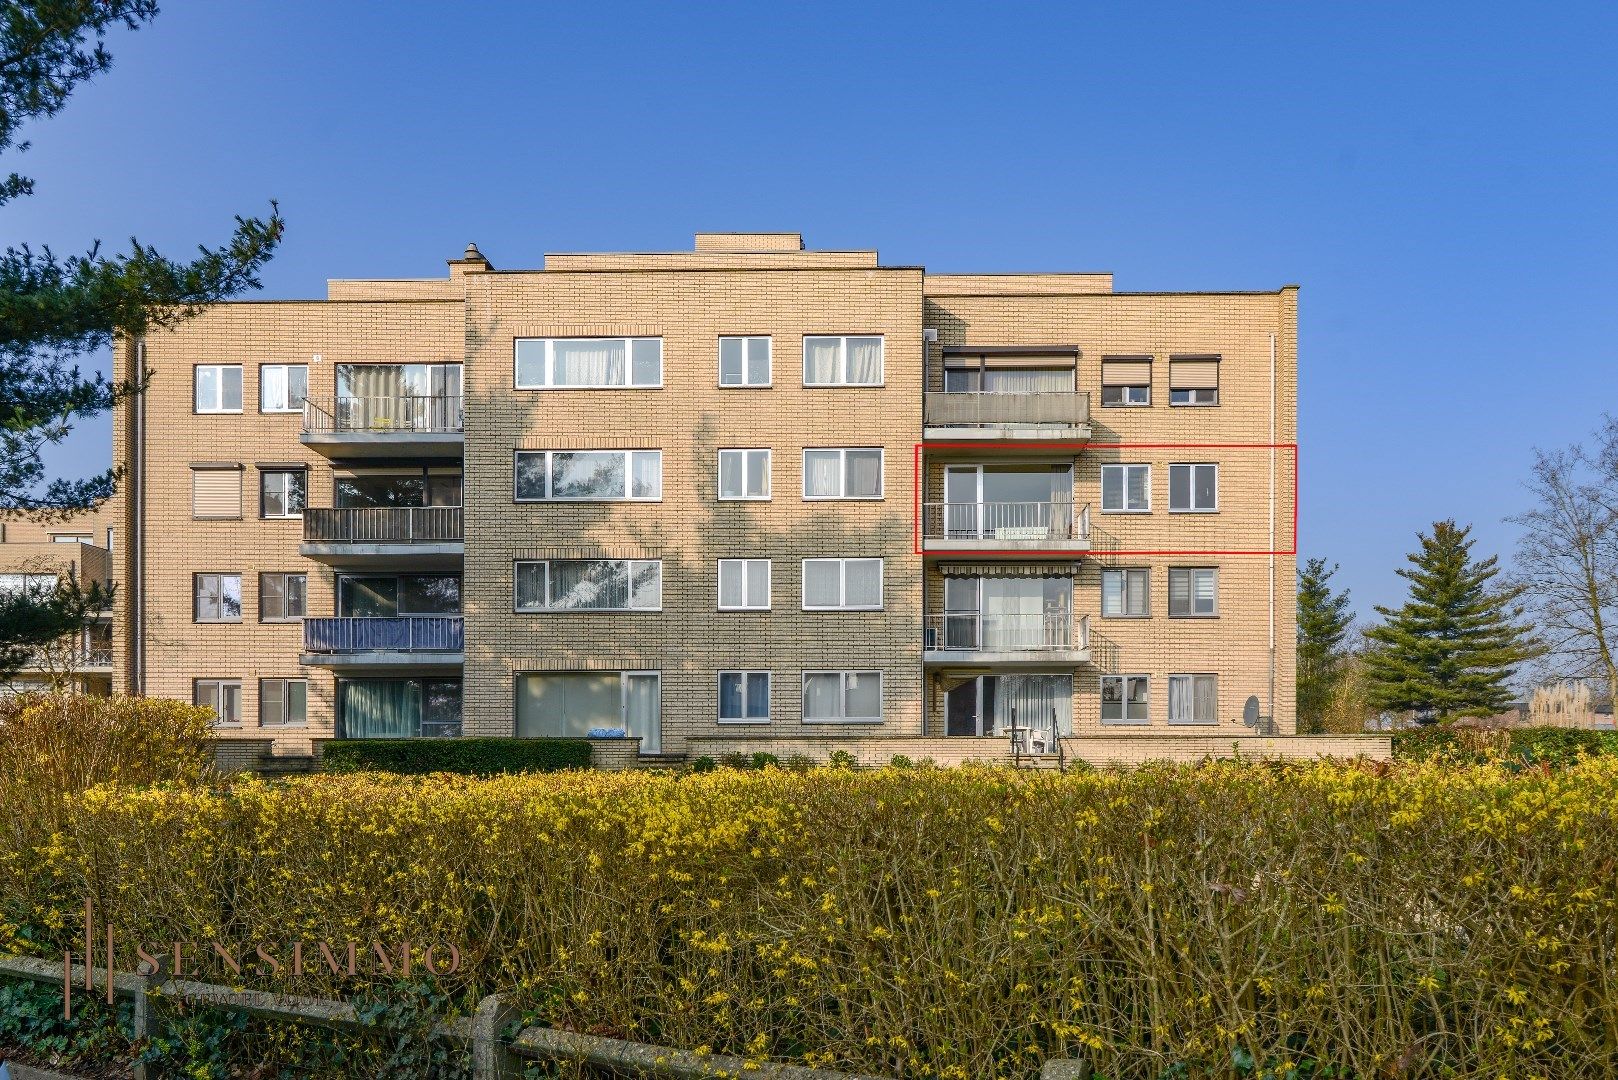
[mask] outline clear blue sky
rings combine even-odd
[[[1393,570],[1421,527],[1444,515],[1475,522],[1481,550],[1507,550],[1532,443],[1555,444],[1588,432],[1613,397],[1618,320],[1618,5],[1281,5],[1225,15],[1212,5],[662,4],[171,2],[148,29],[113,35],[114,70],[75,94],[64,113],[27,130],[35,150],[6,162],[36,177],[40,194],[0,211],[0,242],[48,241],[60,251],[131,235],[176,252],[225,237],[230,217],[279,199],[289,227],[284,248],[266,273],[264,297],[320,296],[327,276],[433,276],[472,239],[500,266],[536,266],[545,250],[683,249],[697,229],[798,229],[813,247],[878,247],[885,261],[942,271],[1113,270],[1120,290],[1263,289],[1301,282],[1302,552],[1339,560],[1361,613],[1404,594]],[[86,430],[55,462],[81,474],[102,467],[110,445],[105,421]]]

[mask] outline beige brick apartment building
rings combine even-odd
[[[1282,746],[1293,731],[1297,291],[1118,294],[1108,274],[946,275],[879,263],[876,251],[805,251],[797,234],[699,234],[689,253],[547,255],[542,270],[497,272],[473,246],[439,280],[331,281],[326,300],[230,303],[118,350],[119,373],[151,370],[150,388],[118,415],[114,455],[130,469],[120,497],[118,689],[201,701],[219,710],[221,737],[269,741],[283,755],[330,737],[486,735],[631,737],[644,755],[691,756],[754,748],[821,756],[841,746],[870,761],[900,753],[943,760],[1056,750],[1111,761],[1225,751],[1242,738]]]

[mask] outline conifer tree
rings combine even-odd
[[[1338,569],[1336,563],[1329,567],[1321,557],[1306,560],[1299,582],[1297,608],[1297,721],[1299,732],[1318,733],[1323,730],[1323,719],[1342,674],[1345,657],[1345,644],[1353,621],[1348,590],[1333,592],[1329,581]]]
[[[1439,721],[1465,716],[1485,716],[1502,711],[1512,699],[1508,685],[1518,665],[1543,651],[1529,628],[1518,623],[1524,609],[1516,602],[1522,590],[1490,584],[1499,572],[1495,556],[1474,563],[1469,528],[1448,520],[1435,523],[1431,534],[1419,534],[1421,549],[1407,557],[1412,566],[1396,571],[1410,583],[1408,599],[1399,609],[1375,608],[1387,621],[1365,633],[1372,646],[1366,656],[1370,704],[1383,709],[1428,711]]]

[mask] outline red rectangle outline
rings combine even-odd
[[[913,553],[926,556],[982,556],[987,554],[980,550],[958,550],[924,551],[921,538],[922,510],[922,454],[924,449],[1025,450],[1035,444],[1041,449],[1265,449],[1290,451],[1292,460],[1292,543],[1288,550],[1254,550],[1232,549],[1206,550],[1121,550],[1075,552],[1068,550],[1018,550],[1018,556],[1110,557],[1119,556],[1296,556],[1298,544],[1299,447],[1297,443],[1107,443],[1074,441],[1004,444],[997,445],[974,441],[923,442],[914,444],[913,467],[914,508],[913,527]]]

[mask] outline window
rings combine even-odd
[[[653,560],[550,560],[515,562],[515,610],[521,612],[661,610],[661,562]]]
[[[771,497],[771,451],[767,449],[721,449],[719,453],[719,499],[724,500],[765,500]]]
[[[806,336],[803,340],[803,385],[809,386],[858,385],[880,385],[883,381],[883,338],[879,336]]]
[[[194,622],[239,622],[241,618],[241,574],[198,573],[194,575]]]
[[[1168,681],[1169,696],[1168,713],[1168,723],[1197,724],[1217,724],[1217,676],[1212,674],[1170,674]]]
[[[1151,401],[1151,381],[1152,361],[1150,357],[1133,358],[1103,358],[1101,403],[1105,407],[1149,406]]]
[[[587,737],[593,732],[613,732],[639,740],[641,754],[658,754],[661,744],[661,679],[658,671],[616,671],[608,672],[575,672],[516,675],[516,736],[521,737]]]
[[[770,719],[770,673],[762,671],[730,671],[719,673],[719,722],[724,723],[767,723]]]
[[[242,365],[199,365],[194,368],[194,411],[198,413],[240,413],[242,409]]]
[[[461,578],[452,574],[402,574],[398,575],[344,575],[337,579],[337,613],[339,617],[362,618],[390,618],[416,616],[448,616],[461,614]]]
[[[804,610],[838,610],[881,609],[883,560],[879,558],[859,558],[855,559],[804,559],[802,565],[802,606]]]
[[[233,726],[241,724],[241,696],[242,686],[240,680],[200,679],[194,682],[194,704],[211,708],[216,716],[216,724]]]
[[[635,387],[656,388],[662,385],[662,338],[536,338],[515,340],[515,385],[517,389],[546,389]]]
[[[261,470],[261,518],[294,518],[301,517],[306,504],[307,471],[303,469],[287,470]]]
[[[265,413],[301,413],[308,390],[307,365],[260,365],[260,412]]]
[[[1102,571],[1102,590],[1101,613],[1104,617],[1145,617],[1149,615],[1149,570],[1144,568],[1134,569],[1106,569]]]
[[[334,506],[341,508],[424,507],[457,507],[462,505],[462,476],[459,470],[440,466],[429,466],[405,471],[396,469],[356,470],[350,475],[334,474]]]
[[[1149,677],[1143,674],[1102,676],[1100,680],[1101,688],[1100,720],[1104,723],[1149,723]]]
[[[1217,617],[1218,568],[1169,568],[1169,616],[1174,617]]]
[[[0,573],[0,596],[27,596],[41,599],[49,597],[57,591],[59,576],[54,573]]]
[[[1214,464],[1170,464],[1169,469],[1169,512],[1213,512],[1218,510],[1218,466]]]
[[[55,543],[77,544],[82,543],[88,544],[93,542],[93,534],[81,533],[50,533],[49,538],[50,542]]]
[[[805,671],[803,677],[803,721],[808,722],[880,722],[882,717],[881,694],[881,671]]]
[[[307,679],[261,679],[259,685],[259,721],[261,726],[298,726],[306,723]]]
[[[1197,357],[1193,358],[1171,358],[1169,363],[1170,379],[1170,406],[1211,406],[1219,404],[1219,357]]]
[[[1005,737],[1015,728],[1065,736],[1073,734],[1073,677],[1068,675],[1010,674],[966,677],[962,680],[950,680],[955,683],[945,694],[945,734],[949,736]]]
[[[803,495],[805,499],[873,499],[882,497],[884,452],[881,448],[865,449],[826,448],[822,449],[806,449],[803,454]]]
[[[719,340],[719,382],[721,386],[740,386],[759,387],[768,386],[772,383],[771,338],[763,336],[746,337],[736,336],[721,336]]]
[[[214,467],[192,467],[193,515],[194,519],[240,519],[242,515],[241,466],[233,464]]]
[[[515,501],[600,501],[655,500],[661,498],[661,451],[655,450],[613,451],[517,451],[515,458]]]
[[[766,559],[723,559],[718,561],[718,607],[723,610],[768,610],[771,605],[771,561]]]
[[[461,734],[462,684],[460,679],[343,679],[337,685],[336,735],[340,738],[384,738],[453,737]]]
[[[261,622],[270,622],[296,620],[306,616],[307,575],[302,573],[261,573],[259,579],[259,618]]]
[[[1150,466],[1143,464],[1113,464],[1101,466],[1102,494],[1102,511],[1120,513],[1144,513],[1150,511]]]

